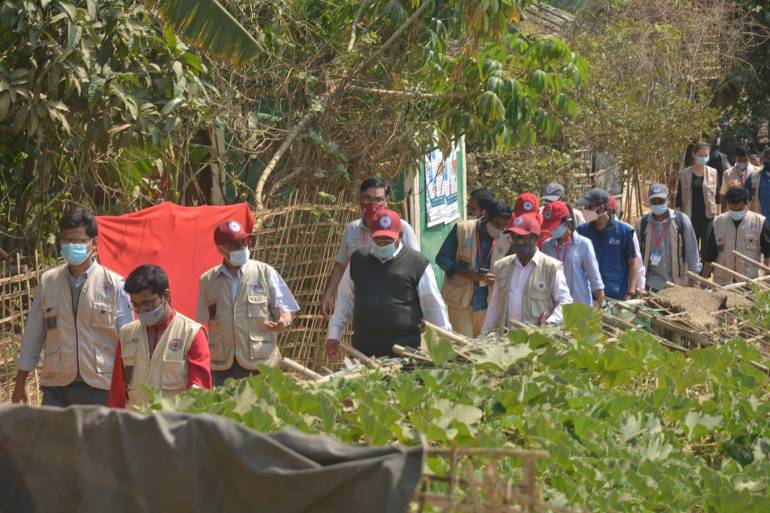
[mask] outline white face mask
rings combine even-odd
[[[249,259],[250,253],[248,248],[246,247],[229,252],[228,260],[230,264],[236,267],[240,267],[244,265]]]
[[[488,233],[493,239],[497,239],[502,233],[502,230],[491,223],[487,223],[486,225],[486,229]]]
[[[599,216],[595,210],[591,209],[581,209],[581,213],[582,213],[585,220],[585,222],[589,223],[595,221]]]
[[[556,239],[559,239],[564,236],[567,231],[567,225],[565,224],[561,224],[558,226],[553,230],[551,232],[552,237]]]
[[[696,156],[694,160],[695,160],[695,163],[704,166],[708,163],[709,157],[707,156]]]
[[[376,258],[382,262],[392,259],[395,255],[397,250],[396,241],[390,244],[383,246],[379,246],[372,241],[371,244],[370,253]]]
[[[734,221],[738,222],[743,220],[745,216],[746,211],[744,210],[737,211],[733,210],[730,210],[729,213],[730,218]]]

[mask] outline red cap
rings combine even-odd
[[[535,194],[527,192],[519,195],[516,201],[514,211],[515,215],[517,216],[530,213],[536,213],[539,209],[539,199]]]
[[[617,199],[611,194],[609,194],[609,200],[607,204],[607,206],[608,210],[615,211],[617,210]]]
[[[544,206],[542,217],[543,215],[542,229],[550,231],[559,226],[565,218],[569,217],[569,209],[565,202],[559,201],[553,201]]]
[[[509,233],[513,233],[521,236],[533,234],[539,236],[541,232],[541,226],[539,221],[537,215],[531,213],[512,217],[505,229],[504,232]]]
[[[240,223],[234,220],[230,220],[219,223],[214,233],[214,241],[216,245],[226,245],[240,243],[249,238],[249,234],[244,230]]]
[[[400,234],[402,230],[401,219],[397,213],[388,209],[383,209],[374,213],[370,220],[370,225],[372,230],[371,234],[372,238],[379,237],[387,237],[395,240],[399,239]]]

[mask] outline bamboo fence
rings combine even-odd
[[[16,363],[26,316],[32,304],[33,294],[40,276],[44,269],[37,252],[32,259],[23,259],[17,254],[15,260],[3,261],[0,267],[0,405],[10,403],[15,381],[17,367]],[[27,384],[27,392],[30,403],[39,404],[40,398],[38,375],[37,370],[30,374]]]

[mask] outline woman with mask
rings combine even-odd
[[[168,277],[163,269],[155,265],[143,265],[133,270],[126,280],[125,287],[138,318],[121,328],[119,336],[120,342],[116,352],[108,403],[112,407],[127,407],[136,408],[146,401],[145,387],[157,389],[163,397],[170,396],[194,387],[211,388],[210,360],[207,332],[201,325],[178,312],[171,305]]]
[[[702,142],[695,145],[693,152],[693,165],[679,171],[676,201],[675,207],[688,216],[691,221],[699,247],[702,249],[706,235],[714,218],[718,215],[718,173],[716,169],[707,166],[709,159],[710,147],[708,143]]]
[[[604,288],[593,246],[590,240],[575,232],[574,215],[570,206],[560,201],[556,201],[547,203],[543,210],[544,228],[550,231],[552,237],[543,244],[542,252],[562,262],[567,283],[574,303],[599,306],[604,302]]]
[[[223,258],[222,264],[214,267],[201,276],[197,309],[197,321],[208,325],[211,353],[211,363],[214,386],[221,386],[227,378],[239,379],[256,373],[259,365],[276,366],[281,360],[277,345],[278,335],[290,325],[294,313],[300,310],[289,288],[278,272],[268,264],[250,258],[248,244],[250,236],[237,221],[229,220],[219,224],[214,232],[214,242]]]
[[[489,286],[494,284],[494,277],[490,270],[495,262],[507,254],[509,246],[508,237],[501,235],[512,214],[510,207],[502,202],[494,201],[487,204],[482,203],[482,215],[480,219],[460,222],[456,224],[446,238],[436,256],[436,264],[444,271],[446,276],[442,289],[442,294],[448,307],[450,321],[456,332],[473,338],[480,334],[488,303]]]

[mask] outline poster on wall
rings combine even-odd
[[[426,156],[425,167],[427,227],[431,227],[452,222],[459,217],[458,192],[457,175],[460,152],[459,146],[454,144],[449,155],[446,159],[440,149],[436,149]]]

